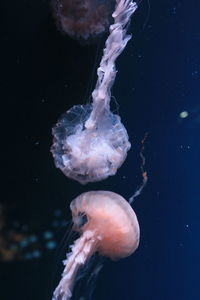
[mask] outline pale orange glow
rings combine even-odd
[[[74,225],[73,230],[80,232],[80,238],[77,239],[71,247],[71,253],[67,254],[67,258],[64,262],[65,267],[63,272],[61,281],[54,292],[53,300],[64,299],[70,299],[77,272],[81,266],[85,264],[90,257],[96,252],[97,252],[112,259],[117,259],[126,257],[132,254],[137,248],[139,244],[139,240],[140,232],[137,218],[130,204],[122,197],[116,193],[105,191],[90,191],[82,194],[73,200],[70,206],[72,213],[73,221]]]

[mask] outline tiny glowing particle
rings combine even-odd
[[[25,239],[20,242],[20,247],[23,248],[27,247],[28,246],[28,242],[27,239]]]
[[[24,256],[24,258],[30,260],[28,259],[32,259],[32,254],[30,253],[26,253]]]
[[[28,239],[30,243],[33,243],[37,241],[38,239],[36,235],[30,235]]]
[[[53,233],[50,231],[46,231],[46,233],[45,231],[43,235],[44,239],[51,239],[53,237]]]
[[[56,242],[54,241],[50,241],[46,243],[46,248],[50,250],[53,250],[56,246]]]
[[[41,257],[41,251],[37,250],[35,250],[32,252],[32,256],[35,258],[37,258]]]
[[[185,118],[189,116],[187,115],[189,115],[187,111],[184,111],[180,113],[179,116],[179,117],[184,119]]]

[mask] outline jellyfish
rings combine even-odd
[[[72,213],[73,225],[73,229],[80,234],[80,236],[71,247],[71,253],[67,254],[67,258],[63,262],[65,267],[60,281],[53,294],[52,300],[67,300],[71,298],[73,288],[78,270],[81,266],[85,265],[92,255],[96,252],[113,260],[116,260],[130,256],[137,248],[139,244],[140,230],[136,215],[128,202],[121,196],[113,192],[107,191],[91,191],[82,194],[72,201],[70,207]]]
[[[92,94],[92,102],[85,105],[78,105],[73,107],[64,114],[53,128],[52,131],[54,137],[51,149],[54,159],[56,167],[60,169],[66,176],[77,181],[82,184],[98,181],[105,179],[109,176],[115,175],[118,169],[126,159],[127,153],[131,146],[127,132],[121,121],[120,116],[111,112],[110,108],[111,92],[111,88],[114,82],[117,73],[115,65],[116,60],[125,47],[131,36],[127,34],[127,30],[130,19],[137,7],[136,3],[131,0],[116,0],[116,6],[112,15],[114,22],[109,29],[110,33],[107,39],[99,67],[97,71],[98,79],[94,90]]]
[[[94,40],[98,37],[102,35],[108,28],[113,18],[111,17],[115,2],[114,0],[53,0],[52,3],[53,15],[56,21],[57,27],[60,31],[64,33],[77,40],[84,42],[89,42]]]

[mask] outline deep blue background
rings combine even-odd
[[[99,277],[93,299],[98,300],[200,300],[199,278],[200,256],[199,220],[200,216],[200,177],[199,173],[200,159],[200,36],[199,1],[174,0],[150,1],[150,8],[147,1],[143,0],[132,21],[130,29],[134,36],[117,62],[118,72],[113,92],[120,107],[119,112],[128,131],[132,147],[124,164],[115,176],[99,183],[82,186],[66,178],[55,168],[49,149],[52,141],[51,128],[61,114],[75,104],[87,103],[95,83],[96,70],[104,42],[103,38],[97,45],[83,46],[57,32],[50,13],[48,1],[16,1],[12,0],[2,3],[2,18],[4,22],[1,38],[2,59],[1,76],[1,126],[2,156],[1,174],[4,180],[2,192],[2,202],[13,207],[12,218],[18,218],[21,222],[37,224],[36,229],[42,231],[47,226],[53,211],[59,207],[66,215],[66,219],[70,219],[69,204],[74,197],[87,190],[102,189],[114,191],[128,198],[141,182],[139,150],[141,141],[147,131],[149,135],[145,145],[146,167],[149,178],[148,184],[143,193],[133,205],[141,226],[141,241],[139,249],[129,258],[116,262],[106,261],[104,268]],[[54,272],[53,255],[44,255],[42,259],[18,262],[0,263],[1,282],[0,299],[5,300],[48,300],[52,289],[51,277]],[[179,115],[182,111],[187,111],[189,116],[182,120]]]

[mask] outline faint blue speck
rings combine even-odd
[[[37,258],[41,257],[41,253],[42,254],[40,250],[35,250],[32,252],[32,256],[35,258]]]
[[[192,72],[192,76],[194,76],[198,75],[199,71],[198,73],[198,70],[195,70]]]
[[[28,242],[27,239],[23,239],[25,240],[20,241],[20,247],[23,248],[24,248],[28,246]]]
[[[24,258],[27,259],[32,259],[32,257],[33,257],[31,253],[26,253],[25,255],[24,253]]]
[[[44,240],[45,239],[51,239],[53,237],[53,233],[51,231],[47,231],[43,233]]]
[[[177,11],[177,9],[178,8],[174,7],[172,9],[172,14],[175,15]]]
[[[35,235],[30,235],[28,238],[29,242],[32,243],[36,242],[38,239],[39,238]]]
[[[15,244],[11,244],[10,247],[11,250],[16,250],[17,249],[17,245]]]
[[[56,246],[56,242],[54,241],[50,241],[46,243],[46,248],[50,250],[53,250]]]

